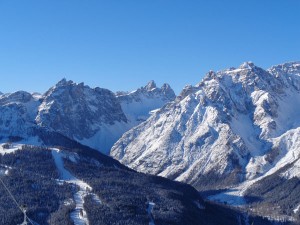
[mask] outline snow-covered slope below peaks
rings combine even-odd
[[[137,125],[149,118],[151,111],[160,108],[167,103],[174,100],[176,96],[174,92],[168,84],[165,84],[160,88],[157,87],[154,81],[150,81],[147,85],[129,93],[120,92],[116,95],[121,105],[122,109],[126,116],[128,122],[134,125]]]
[[[221,188],[256,178],[268,172],[286,154],[279,154],[276,147],[276,139],[282,137],[290,130],[300,127],[300,119],[298,115],[300,108],[300,80],[298,63],[291,63],[273,67],[268,72],[256,66],[250,62],[242,64],[239,68],[233,68],[215,73],[211,70],[202,81],[194,87],[188,85],[173,103],[168,104],[149,118],[146,122],[127,132],[122,137],[112,148],[111,155],[130,167],[140,171],[155,174],[190,183],[201,189]],[[288,152],[290,147],[286,147],[282,152]]]

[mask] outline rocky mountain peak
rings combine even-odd
[[[150,80],[144,88],[148,91],[150,91],[156,88],[157,88],[156,84],[153,79],[152,81],[151,79],[151,82]]]
[[[57,84],[44,94],[42,103],[39,107],[39,111],[35,122],[40,126],[50,128],[70,138],[81,142],[85,140],[88,140],[93,137],[100,136],[104,138],[107,132],[105,130],[117,123],[126,124],[127,120],[114,93],[106,89],[100,88],[91,88],[83,83],[78,84],[64,79]],[[91,141],[85,144],[106,152],[108,151],[111,144],[112,144],[110,139],[115,139],[114,134],[108,134],[112,137],[106,139],[103,143],[98,143],[101,141]]]
[[[67,80],[66,78],[61,79],[55,86],[57,86],[55,87],[70,85],[75,83],[71,80]]]
[[[164,83],[161,88],[163,90],[168,90],[172,89],[170,85],[166,83]]]
[[[243,63],[238,67],[241,69],[251,69],[255,67],[254,63],[250,61],[248,61]]]
[[[161,88],[161,93],[162,91],[163,95],[165,95],[167,99],[171,100],[170,101],[175,99],[176,97],[176,95],[174,91],[169,84],[165,83],[164,83]]]

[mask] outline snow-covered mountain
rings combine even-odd
[[[0,121],[0,136],[26,136],[30,135],[35,124],[35,118],[38,111],[38,105],[40,104],[40,100],[41,96],[37,94],[32,94],[22,91],[18,91],[11,94],[4,94],[0,96],[0,116],[1,114]]]
[[[157,87],[154,81],[150,81],[147,85],[129,93],[119,92],[116,95],[121,104],[122,109],[130,123],[137,125],[142,122],[149,118],[150,115],[149,112],[160,108],[167,103],[174,100],[177,97],[171,87],[167,84],[165,84],[160,88]]]
[[[189,183],[200,189],[223,188],[262,176],[272,170],[276,171],[283,166],[292,163],[299,159],[300,153],[299,131],[300,127],[300,63],[295,62],[275,66],[266,71],[250,62],[245,62],[238,68],[232,68],[218,72],[210,71],[200,83],[195,86],[187,86],[177,98],[175,102],[166,105],[155,113],[145,122],[125,133],[122,137],[112,148],[111,155],[126,165],[139,171],[154,174]],[[291,177],[300,173],[299,167],[295,166],[292,170],[286,173]]]
[[[125,133],[112,148],[111,155],[122,163],[138,171],[157,175],[188,183],[202,191],[232,188],[228,191],[209,198],[213,200],[225,202],[235,205],[254,204],[258,213],[275,205],[276,209],[263,214],[286,220],[294,220],[298,212],[300,201],[290,199],[300,199],[300,165],[300,62],[293,62],[275,66],[267,70],[258,67],[250,62],[245,62],[238,68],[232,68],[217,72],[210,71],[197,86],[186,86],[176,100],[166,105],[156,112],[145,122]],[[287,186],[289,191],[283,196],[280,194]],[[265,187],[270,184],[270,188]]]
[[[47,91],[43,96],[43,100],[38,109],[38,113],[36,119],[37,126],[49,128],[70,138],[106,153],[108,153],[111,146],[123,132],[129,129],[130,127],[118,101],[113,92],[102,88],[91,88],[82,83],[78,84],[71,81],[67,81],[63,79]]]
[[[26,139],[31,138],[37,129],[44,129],[59,133],[69,138],[107,154],[112,146],[122,135],[122,134],[149,117],[152,110],[162,107],[166,103],[175,99],[175,95],[172,89],[165,83],[162,88],[157,88],[153,81],[141,88],[133,92],[121,95],[102,88],[92,88],[82,83],[79,84],[63,79],[52,87],[43,95],[29,93],[20,91],[10,94],[4,94],[0,96],[0,110],[1,116],[0,121],[1,133],[3,137],[14,136],[22,137]]]

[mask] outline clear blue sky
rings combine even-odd
[[[287,61],[300,60],[300,0],[132,0],[20,0],[0,0],[0,91],[9,92],[20,90],[44,92],[51,86],[64,77],[79,82],[84,82],[93,87],[99,86],[114,90],[132,90],[143,85],[149,80],[153,79],[160,85],[166,81],[178,92],[187,84],[196,84],[209,69],[218,70],[241,64],[245,61],[251,61],[264,68]]]

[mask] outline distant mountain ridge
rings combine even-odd
[[[146,121],[149,117],[149,112],[160,108],[167,103],[174,100],[177,97],[171,87],[167,84],[163,84],[161,88],[157,87],[155,82],[152,79],[147,85],[129,93],[117,93],[117,99],[120,101],[122,109],[130,123],[137,125],[141,122]]]
[[[31,137],[32,130],[38,128],[48,129],[57,132],[88,146],[97,149],[103,153],[108,154],[111,147],[116,140],[126,131],[145,120],[150,116],[150,111],[159,108],[168,102],[174,100],[176,96],[170,86],[165,83],[162,88],[156,87],[154,81],[149,82],[146,86],[125,95],[119,95],[103,88],[91,88],[83,83],[79,84],[63,79],[52,87],[43,95],[36,94],[32,94],[22,91],[9,94],[4,94],[0,96],[0,112],[2,116],[0,119],[1,136],[5,137],[10,136],[19,136],[24,138]],[[131,105],[136,105],[133,110]]]

